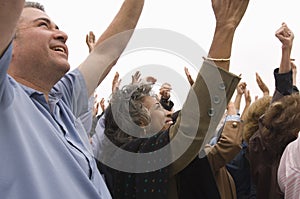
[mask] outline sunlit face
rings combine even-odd
[[[65,43],[67,40],[67,36],[64,32],[60,31],[53,21],[41,10],[34,8],[24,8],[16,31],[16,37],[13,42],[13,57],[11,66],[12,68],[10,72],[17,76],[21,76],[25,79],[35,78],[34,82],[39,79],[43,79],[43,81],[58,81],[70,68],[68,61],[68,49]]]
[[[144,106],[149,110],[151,119],[151,124],[150,124],[148,129],[149,129],[147,133],[155,134],[156,133],[169,127],[172,123],[171,112],[168,111],[163,108],[159,102],[155,97],[147,96],[145,98],[144,96],[143,102]]]

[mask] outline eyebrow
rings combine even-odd
[[[39,20],[45,21],[49,24],[51,25],[52,23],[49,19],[44,17],[40,17],[40,18],[35,19],[34,22],[41,21]],[[55,27],[58,31],[59,29],[59,28],[56,24]]]

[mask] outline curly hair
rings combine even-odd
[[[287,144],[296,139],[298,133],[300,129],[300,96],[297,94],[293,94],[291,95],[285,96],[278,101],[272,103],[265,113],[264,117],[262,119],[263,127],[262,131],[262,135],[266,141],[268,148],[275,150],[280,154],[282,154]]]
[[[251,104],[245,116],[244,122],[243,133],[243,140],[247,142],[248,144],[252,135],[257,131],[259,127],[258,122],[259,118],[263,115],[270,105],[272,98],[271,96],[265,96],[261,98],[260,98]]]
[[[152,88],[151,84],[141,83],[124,86],[121,90],[118,90],[112,94],[111,98],[110,103],[105,112],[106,116],[105,123],[105,134],[115,145],[120,146],[141,135],[145,132],[144,128],[150,124],[151,120],[150,114],[147,108],[143,104],[143,100],[145,96],[153,96]]]

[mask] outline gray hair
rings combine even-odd
[[[151,118],[148,109],[143,105],[143,101],[144,97],[149,96],[154,96],[152,91],[152,87],[150,84],[142,83],[135,84],[131,84],[125,86],[121,89],[112,94],[109,106],[106,111],[105,134],[117,145],[121,145],[135,138],[130,135],[137,135],[140,133],[144,132],[144,127],[148,126],[151,122]]]
[[[29,7],[38,9],[44,12],[45,12],[45,9],[43,5],[37,2],[26,1],[24,5],[24,8],[28,8]]]

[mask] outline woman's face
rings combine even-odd
[[[164,130],[168,128],[172,123],[171,112],[168,111],[163,108],[159,102],[155,97],[147,96],[145,96],[143,100],[143,103],[144,105],[149,111],[151,119],[151,123],[150,124],[148,129],[147,127],[147,134],[152,133],[150,134],[155,134],[162,130]]]

